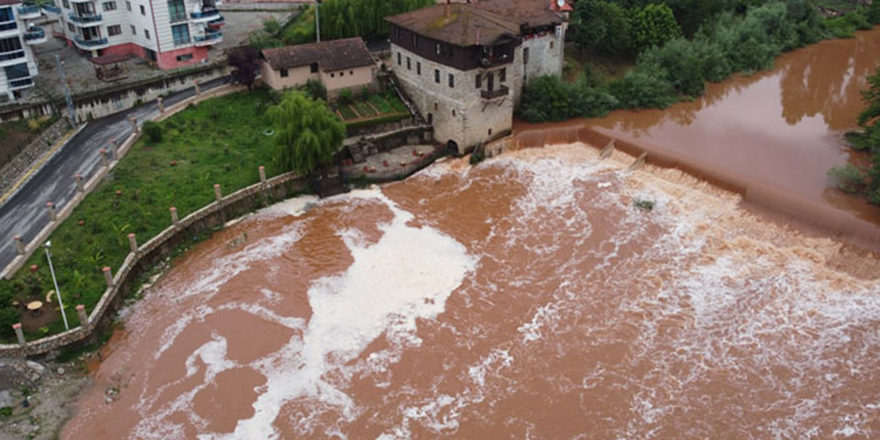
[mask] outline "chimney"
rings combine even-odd
[[[450,0],[447,0],[445,6],[445,18],[448,19],[451,17],[451,9]]]

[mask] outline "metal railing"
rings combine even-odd
[[[12,22],[0,23],[0,31],[3,31],[17,29],[17,23],[14,21],[10,21]]]
[[[69,16],[70,21],[77,23],[85,24],[92,23],[96,23],[102,21],[102,17],[101,14],[87,15],[75,15],[74,13],[70,13]]]
[[[28,29],[28,30],[24,35],[25,40],[34,40],[44,38],[46,35],[44,29],[37,27],[33,27]]]
[[[218,17],[220,14],[219,10],[211,9],[212,10],[207,10],[200,12],[192,12],[190,15],[192,19],[201,19],[214,17]]]
[[[43,11],[54,14],[59,14],[61,13],[61,9],[56,6],[52,5],[44,5],[42,6],[41,6]]]
[[[201,42],[210,41],[222,38],[222,32],[216,31],[212,32],[208,31],[205,35],[198,35],[194,36],[194,42]]]
[[[21,49],[11,52],[4,53],[0,53],[0,61],[4,61],[11,60],[19,58],[23,58],[25,57],[25,53],[23,49]]]
[[[18,14],[20,15],[24,15],[39,14],[41,11],[41,7],[37,5],[25,5],[18,8]]]
[[[500,86],[499,88],[491,91],[485,90],[481,91],[481,95],[483,99],[494,99],[500,97],[505,96],[509,94],[509,88],[506,86]]]
[[[107,38],[95,38],[86,40],[76,35],[75,40],[76,43],[82,46],[91,47],[103,45],[107,44],[108,42]]]

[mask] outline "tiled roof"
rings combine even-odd
[[[564,18],[552,8],[549,0],[483,0],[477,3],[463,4],[459,3],[437,5],[386,18],[389,22],[430,38],[462,46],[489,44],[504,36],[515,36],[520,35],[522,27],[534,27],[551,25],[563,22]]]
[[[277,48],[262,49],[262,55],[273,69],[284,69],[309,65],[317,63],[323,71],[334,71],[372,65],[374,61],[362,39],[357,37],[351,38]]]
[[[18,4],[22,3],[22,0],[0,0],[0,6],[5,6]]]

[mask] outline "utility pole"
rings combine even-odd
[[[61,79],[70,117],[73,122],[74,126],[78,126],[78,121],[76,115],[75,110],[66,78],[62,67],[63,63],[60,58],[59,54],[55,54],[55,57],[60,79]]]
[[[316,14],[315,12],[316,31],[317,41],[319,44],[321,40],[320,33],[320,21],[319,12],[320,0],[315,0]]]
[[[44,245],[46,254],[49,264],[50,270],[55,288],[55,293],[58,300],[66,330],[70,329],[67,321],[66,314],[62,300],[62,298],[55,274],[54,269],[51,258],[50,250],[51,246],[51,242],[47,241]]]

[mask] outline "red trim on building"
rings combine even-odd
[[[209,47],[188,47],[186,48],[158,53],[158,66],[163,70],[176,68],[207,61],[208,57]],[[178,61],[176,57],[188,54],[192,54],[192,58],[188,60]]]

